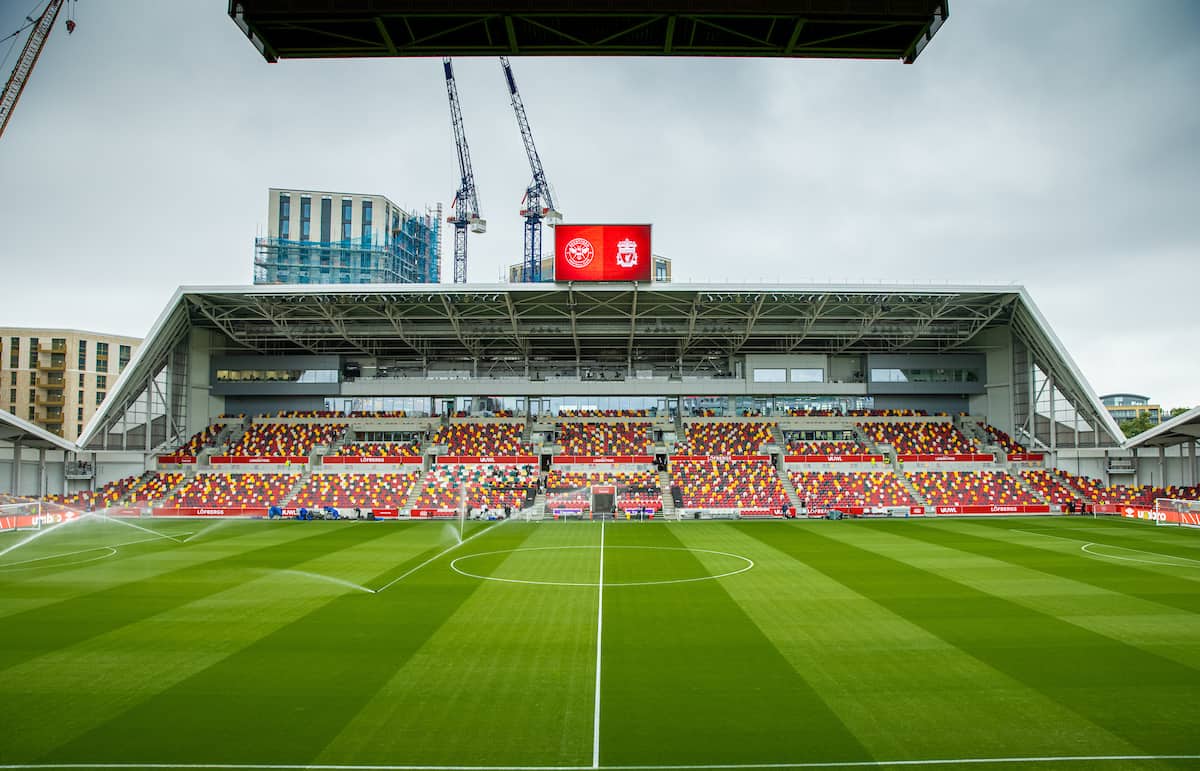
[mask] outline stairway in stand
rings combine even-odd
[[[670,490],[671,482],[668,472],[664,471],[659,471],[659,485],[663,503],[662,515],[664,519],[671,519],[675,518],[675,509],[674,500]]]
[[[412,486],[410,493],[403,506],[402,513],[410,513],[415,504],[416,500],[424,489],[425,485],[425,479],[428,472],[424,470],[418,474]]]
[[[788,497],[789,505],[798,513],[804,508],[803,503],[790,477],[785,470],[777,470],[783,488]]]

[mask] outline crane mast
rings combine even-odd
[[[2,135],[14,109],[36,64],[59,12],[66,0],[51,0],[36,21],[21,53],[0,97],[0,137]],[[74,29],[74,21],[68,21],[68,33]]]
[[[461,284],[467,282],[467,241],[468,229],[474,233],[486,233],[486,221],[480,218],[478,198],[454,75],[450,58],[446,56],[443,60],[446,85],[450,107],[452,126],[455,138],[460,175],[460,185],[452,205],[453,212],[446,220],[454,226],[454,283]]]
[[[542,220],[548,220],[552,225],[562,218],[556,209],[551,190],[535,145],[526,112],[508,58],[503,55],[500,59],[510,94],[511,101],[522,138],[532,174],[532,181],[526,191],[521,212],[525,219],[522,282],[541,282],[542,234]]]

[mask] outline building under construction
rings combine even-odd
[[[407,212],[384,196],[375,195],[270,188],[269,193],[267,235],[255,239],[254,282],[259,284],[438,283],[440,279],[440,232],[442,213],[440,204],[420,214]]]

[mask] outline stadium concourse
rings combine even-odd
[[[378,519],[461,517],[702,519],[850,516],[926,516],[1095,512],[1148,516],[1158,498],[1197,499],[1194,438],[1151,458],[1126,443],[1023,289],[1008,287],[593,287],[487,287],[217,288],[179,289],[78,446],[53,446],[62,459],[26,476],[10,464],[8,493],[18,500],[37,498],[69,509],[135,516],[262,517],[275,508],[286,518],[317,510]]]

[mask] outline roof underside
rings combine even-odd
[[[624,362],[628,359],[663,362],[752,353],[944,352],[960,348],[988,326],[1009,324],[1019,294],[1010,290],[970,292],[803,291],[674,286],[643,289],[632,285],[578,286],[399,286],[380,289],[279,287],[270,291],[184,292],[188,325],[214,328],[227,335],[239,351],[266,354],[337,354],[451,361],[506,358]]]
[[[761,0],[751,3],[735,0],[700,2],[696,0],[524,0],[368,0],[351,4],[332,0],[230,0],[229,13],[268,61],[286,58],[408,57],[524,55],[587,56],[713,56],[888,59],[913,61],[948,16],[948,0]]]
[[[14,443],[19,442],[26,448],[73,451],[77,450],[76,445],[6,411],[0,409],[0,442]]]
[[[1136,435],[1125,442],[1125,447],[1135,449],[1141,447],[1166,447],[1195,442],[1200,439],[1200,406],[1179,415],[1155,427]]]
[[[414,364],[521,373],[524,363],[637,368],[656,367],[699,372],[724,369],[730,357],[747,354],[823,353],[827,354],[971,352],[983,330],[1007,326],[1021,339],[1061,391],[1119,442],[1119,431],[1024,290],[1018,287],[838,285],[765,287],[749,285],[421,285],[200,287],[179,289],[86,432],[84,441],[128,406],[193,329],[216,330],[227,342],[215,354],[336,355],[374,359],[379,366]]]

